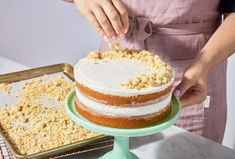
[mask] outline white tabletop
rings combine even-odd
[[[8,59],[0,56],[0,75],[3,74],[7,73],[14,72],[26,69],[27,69],[29,68],[18,63]]]
[[[142,159],[235,159],[235,151],[226,147],[204,138],[193,134],[175,126],[173,126],[159,134],[144,137],[132,138],[130,143],[131,151],[135,153],[139,157]],[[0,74],[3,74],[21,70],[28,68],[18,63],[2,57],[0,55]],[[88,159],[94,159],[104,154],[107,150],[93,152],[77,156],[75,158]]]

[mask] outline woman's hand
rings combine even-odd
[[[202,103],[206,98],[207,96],[207,86],[208,72],[209,68],[207,66],[203,61],[196,58],[194,62],[187,68],[183,75],[182,81],[181,82],[175,89],[174,94],[180,98],[181,103],[183,107],[190,106],[190,105]]]
[[[122,37],[127,31],[129,26],[128,18],[128,14],[126,9],[121,0],[74,0],[75,3],[78,9],[81,13],[81,14],[87,18],[87,19],[93,26],[99,34],[102,37],[107,41],[109,38],[114,39],[118,36]]]
[[[225,14],[225,18],[223,22],[200,52],[198,56],[195,60],[186,70],[183,76],[182,82],[178,85],[174,92],[175,94],[179,96],[183,106],[187,106],[200,103],[206,98],[207,92],[207,86],[208,70],[210,70],[218,64],[223,61],[235,52],[235,33],[234,29],[235,23],[235,13],[228,13],[230,14]]]

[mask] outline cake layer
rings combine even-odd
[[[143,116],[129,117],[118,117],[103,115],[97,113],[91,110],[82,104],[77,100],[75,100],[76,110],[84,117],[90,121],[99,125],[118,128],[136,128],[145,127],[150,125],[156,122],[161,120],[167,116],[171,111],[171,106],[169,105],[161,111],[159,112]]]
[[[79,84],[84,86],[99,93],[107,95],[127,97],[134,96],[143,95],[147,95],[156,93],[161,92],[171,87],[173,83],[174,79],[174,73],[170,81],[162,85],[154,87],[150,86],[146,88],[140,90],[136,89],[128,89],[122,86],[121,84],[132,78],[143,75],[149,75],[154,72],[151,67],[147,67],[144,63],[139,60],[121,59],[104,59],[93,61],[87,58],[83,58],[85,59],[80,60],[78,64],[77,63],[75,67],[74,74],[76,80]]]
[[[165,98],[158,102],[157,102],[150,104],[146,104],[142,106],[138,106],[134,105],[126,107],[120,106],[107,105],[93,100],[88,98],[80,93],[78,89],[76,89],[76,93],[77,97],[80,102],[81,103],[91,110],[92,110],[102,115],[113,116],[113,117],[117,116],[122,117],[127,117],[144,116],[150,114],[151,114],[162,111],[164,109],[170,104],[171,100],[171,94],[169,95]]]
[[[127,106],[135,104],[140,104],[150,102],[148,103],[160,101],[161,100],[172,93],[172,88],[171,86],[160,92],[150,94],[142,95],[124,96],[119,96],[104,94],[101,93],[91,89],[77,82],[76,85],[77,89],[79,89],[81,93],[95,100],[105,104],[120,106]]]

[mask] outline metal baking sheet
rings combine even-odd
[[[21,89],[21,84],[19,84],[23,81],[29,81],[35,78],[39,78],[43,76],[47,75],[47,78],[52,79],[58,77],[58,75],[63,76],[66,81],[71,82],[75,81],[74,80],[73,73],[73,67],[68,64],[59,64],[55,65],[47,66],[44,67],[27,70],[8,74],[2,75],[0,75],[0,83],[13,83],[12,85],[11,92],[10,96],[0,92],[0,109],[1,111],[1,106],[8,105],[13,105],[17,103],[17,95]],[[34,158],[32,159],[40,158],[44,158],[57,155],[67,151],[73,150],[77,148],[85,146],[95,142],[102,142],[106,140],[110,140],[110,137],[102,135],[77,142],[59,147],[41,152],[35,154],[27,155],[22,155],[16,152],[13,147],[10,143],[7,138],[4,134],[0,128],[0,134],[1,136],[6,142],[12,151],[15,156],[19,158]],[[93,147],[89,149],[89,146],[84,150],[81,152],[92,151],[92,149],[98,149],[104,147],[111,146],[110,143],[107,145],[98,146],[95,148]],[[46,106],[48,101],[46,99],[43,101],[45,105]]]

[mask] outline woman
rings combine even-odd
[[[122,0],[75,0],[78,9],[89,21],[103,38],[101,49],[107,49],[107,41],[119,40],[122,47],[137,49],[145,49],[158,54],[175,68],[176,74],[176,82],[177,86],[174,92],[179,97],[184,108],[179,121],[177,125],[195,133],[206,137],[219,143],[222,143],[226,121],[226,71],[227,63],[226,58],[235,51],[235,13],[230,13],[235,10],[235,5],[234,1],[205,0],[178,0],[174,1],[168,0]],[[225,18],[221,25],[221,13],[218,7],[220,6]],[[209,105],[204,107],[209,101]]]

